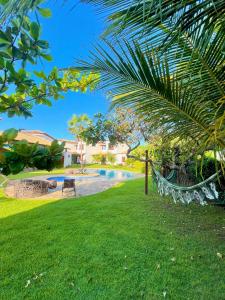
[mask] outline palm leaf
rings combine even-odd
[[[91,63],[81,62],[80,68],[84,71],[89,71],[101,73],[102,88],[110,92],[113,105],[123,105],[131,107],[139,114],[155,123],[158,128],[164,128],[167,132],[167,136],[174,137],[184,138],[188,136],[192,137],[195,141],[204,141],[208,139],[211,133],[208,129],[213,125],[216,109],[215,103],[207,98],[203,93],[200,94],[192,90],[191,85],[188,84],[187,79],[183,80],[174,72],[171,72],[166,54],[162,57],[157,54],[154,50],[145,51],[136,43],[131,46],[129,43],[124,42],[115,49],[111,44],[107,43],[107,48],[99,46],[92,55]],[[221,146],[225,144],[219,140],[216,142]]]
[[[173,41],[182,33],[187,33],[190,35],[200,28],[205,26],[209,29],[214,28],[224,22],[225,6],[225,2],[222,0],[206,0],[202,1],[190,0],[183,0],[177,1],[167,0],[163,1],[155,0],[81,0],[81,2],[90,3],[97,6],[101,12],[107,15],[107,19],[110,27],[107,31],[107,33],[118,35],[118,33],[124,32],[124,36],[130,36],[132,39],[143,36],[147,39],[151,38],[151,36],[156,27],[164,26],[171,28],[170,32],[166,37],[167,40],[169,36]]]
[[[170,62],[176,69],[177,76],[183,79],[187,78],[188,83],[192,85],[193,91],[202,92],[209,95],[209,97],[212,101],[216,102],[225,95],[224,83],[225,79],[225,68],[224,61],[225,55],[223,49],[225,42],[225,36],[221,31],[215,32],[212,30],[207,32],[203,35],[200,31],[191,38],[181,37],[178,42],[171,47],[168,52],[169,54],[168,58]]]
[[[212,101],[217,102],[220,98],[224,96],[225,68],[224,62],[225,58],[224,46],[225,44],[225,23],[223,18],[225,11],[225,1],[173,1],[169,0],[165,1],[145,0],[134,1],[88,0],[83,1],[102,6],[105,10],[109,10],[110,18],[115,21],[121,30],[126,32],[132,32],[131,37],[138,41],[144,49],[150,46],[158,51],[161,49],[163,55],[165,42],[170,37],[173,43],[167,43],[168,63],[171,68],[175,68],[178,76],[184,80],[186,75],[186,82],[192,86],[196,93],[201,93],[204,91]],[[185,26],[185,19],[189,25]],[[118,33],[114,26],[114,33]],[[201,22],[197,21],[200,15]]]
[[[0,6],[0,21],[1,27],[5,22],[9,22],[11,18],[12,18],[16,15],[27,15],[28,11],[33,8],[41,2],[38,0],[9,0],[11,1],[6,1],[6,3],[4,5]]]

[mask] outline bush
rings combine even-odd
[[[145,173],[145,164],[143,162],[136,160],[132,158],[127,158],[126,161],[126,166],[127,166],[136,170],[137,170],[142,173]],[[151,169],[149,166],[149,174],[151,174]]]
[[[102,165],[106,164],[106,156],[107,155],[103,154],[99,153],[101,154],[95,154],[92,156],[93,160],[93,162],[97,163],[101,163]]]
[[[219,164],[214,158],[210,157],[204,157],[204,159],[203,160],[199,159],[197,161],[193,161],[187,168],[187,171],[191,178],[196,182],[200,182],[205,179],[209,178],[211,176],[216,173],[217,169],[216,165],[217,163],[219,169]]]
[[[94,163],[98,163],[104,165],[107,163],[114,164],[116,161],[116,156],[114,154],[110,153],[105,154],[99,153],[100,154],[95,154],[92,156],[93,160]]]
[[[135,159],[131,158],[127,158],[126,161],[126,165],[129,167],[134,167],[134,165],[136,161]]]
[[[113,163],[114,165],[116,161],[116,157],[115,154],[109,153],[107,153],[106,158],[107,162],[108,162],[113,165]]]

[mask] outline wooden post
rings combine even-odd
[[[145,164],[145,195],[148,195],[148,150],[146,150],[145,153],[145,161],[146,159]]]

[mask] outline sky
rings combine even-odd
[[[53,58],[52,62],[45,61],[43,66],[39,66],[47,73],[54,65],[60,68],[74,65],[76,59],[83,59],[87,58],[89,52],[97,41],[104,28],[103,20],[90,5],[84,4],[78,4],[71,11],[71,6],[75,1],[68,1],[69,3],[63,6],[59,3],[62,1],[57,1],[52,5],[47,6],[52,9],[52,17],[47,19],[41,19],[42,29],[42,39],[47,40],[50,44],[50,51]],[[92,117],[95,113],[100,112],[105,113],[108,109],[109,103],[104,94],[100,90],[83,94],[81,93],[70,92],[66,94],[64,99],[56,101],[53,100],[53,107],[48,107],[43,105],[35,106],[32,111],[33,117],[31,118],[17,117],[9,118],[4,114],[0,123],[0,131],[8,128],[25,129],[36,129],[44,131],[56,138],[72,139],[74,137],[68,132],[67,123],[73,114],[81,114],[85,113]]]

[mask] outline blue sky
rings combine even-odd
[[[51,49],[51,53],[54,59],[51,63],[45,62],[41,68],[47,72],[55,65],[60,68],[70,66],[74,64],[76,59],[88,57],[88,53],[98,39],[104,28],[103,20],[90,5],[79,4],[71,11],[72,2],[68,1],[66,5],[62,6],[58,0],[53,5],[49,6],[52,10],[53,16],[48,19],[42,19],[42,38],[49,41]],[[7,116],[3,116],[3,120],[0,121],[0,126],[1,130],[13,127],[19,129],[37,129],[45,131],[57,138],[66,138],[71,139],[72,135],[68,132],[67,123],[73,113],[78,114],[87,113],[90,117],[97,112],[107,112],[109,103],[104,95],[98,91],[84,94],[80,93],[67,93],[63,100],[54,101],[52,107],[40,106],[36,106],[32,112],[34,117],[26,119],[22,117],[7,118]]]

